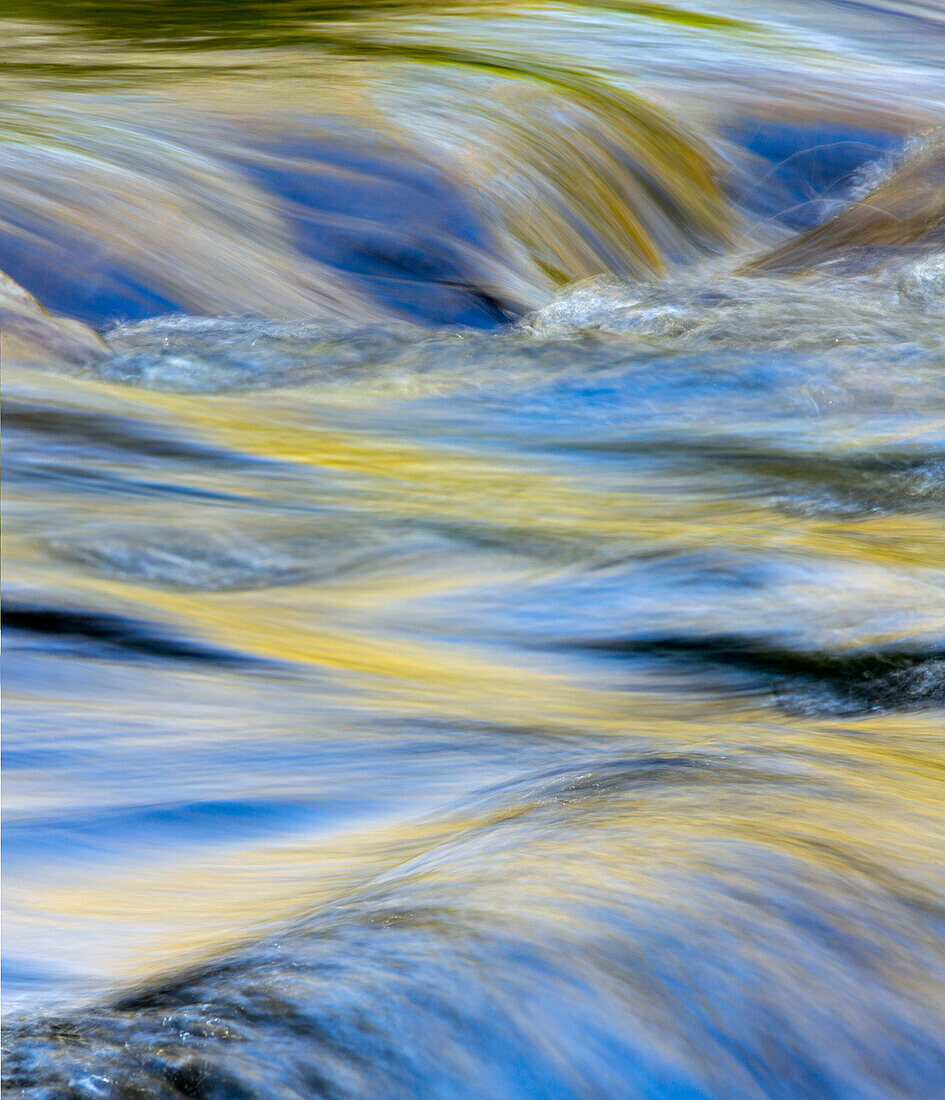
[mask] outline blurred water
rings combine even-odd
[[[3,313],[5,1090],[19,1097],[932,1097],[945,1094],[945,758],[945,158],[935,128],[945,117],[945,29],[939,4],[590,4],[154,4],[31,2],[5,7],[0,204],[0,304]]]

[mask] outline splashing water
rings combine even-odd
[[[719,1],[710,8],[648,2],[287,4],[13,0],[4,7],[0,164],[0,319],[3,325],[5,726],[4,1087],[11,1097],[935,1097],[945,1081],[945,537],[945,24],[939,4]]]

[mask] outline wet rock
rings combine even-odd
[[[49,313],[28,291],[0,271],[0,355],[5,363],[43,363],[51,360],[76,364],[82,364],[105,359],[111,355],[108,345],[94,330],[78,321]]]
[[[854,204],[821,225],[752,262],[744,272],[790,273],[830,264],[833,270],[855,271],[868,268],[901,252],[939,250],[945,241],[945,136],[937,133],[913,147],[900,163]]]

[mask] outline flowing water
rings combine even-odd
[[[10,1097],[359,1097],[932,1098],[945,1095],[945,160],[945,13],[939,3],[593,0],[173,3],[120,0],[7,0],[0,23],[0,306],[3,312],[5,1088]]]

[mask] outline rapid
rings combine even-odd
[[[7,0],[0,21],[0,319],[2,323],[4,1093],[12,1098],[552,1098],[928,1100],[945,1092],[945,11],[938,2],[535,0],[140,3],[124,0]]]

